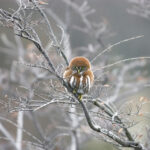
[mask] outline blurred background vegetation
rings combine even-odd
[[[144,37],[127,42],[119,45],[115,47],[107,54],[108,60],[112,60],[110,62],[117,60],[120,58],[124,59],[129,58],[143,56],[150,56],[150,41],[149,43],[150,35],[150,20],[139,16],[130,14],[127,10],[131,8],[131,3],[126,0],[88,0],[90,6],[97,11],[88,17],[89,21],[97,22],[104,21],[108,28],[109,34],[104,34],[101,38],[102,42],[103,40],[104,48],[102,45],[101,50],[109,46],[109,45],[134,36],[144,35]],[[6,27],[0,26],[0,68],[10,70],[12,62],[17,59],[17,50],[10,51],[6,48],[6,44],[2,41],[7,34],[8,39],[13,43],[15,42],[13,30],[9,29]],[[97,51],[94,55],[88,54],[87,55],[88,51],[76,51],[76,47],[87,47],[91,44],[95,45],[95,40],[91,37],[86,34],[82,34],[81,32],[76,30],[72,28],[68,28],[68,32],[70,36],[70,40],[72,51],[72,57],[80,55],[87,56],[91,59],[98,53]],[[95,137],[90,138],[81,146],[81,150],[101,150],[99,149],[116,150],[112,146],[102,142]],[[67,21],[65,17],[65,9],[66,5],[59,0],[52,0],[44,1],[48,4],[43,7],[50,8],[55,11],[64,22]],[[141,96],[145,97],[150,100],[150,95],[149,88],[143,88],[135,94],[128,98],[128,100],[133,100],[136,104]],[[18,6],[16,5],[15,0],[0,0],[0,7],[5,10],[17,9]],[[85,27],[81,20],[75,12],[71,11],[71,15],[75,17],[69,21],[72,27],[74,24],[80,25],[78,26]],[[149,125],[149,121],[145,121],[142,125],[136,126],[132,129],[131,127],[131,131],[135,131],[138,130],[142,135],[146,124]],[[45,30],[41,27],[38,32],[41,34],[41,38],[44,44],[48,41],[45,35],[47,34]],[[43,122],[43,128],[47,124],[51,125],[48,119],[50,116],[45,116],[41,115],[39,120]],[[141,69],[142,72],[146,72],[146,77],[150,78],[150,68],[148,64],[147,66]],[[55,31],[55,34],[60,38],[60,30],[56,28],[52,18],[49,18]],[[26,118],[25,125],[30,131],[34,130],[34,128],[29,122]],[[58,125],[59,117],[57,115],[59,116],[55,110],[52,110],[52,113],[56,113],[55,118],[51,119]],[[29,43],[23,40],[24,47],[29,48]],[[144,108],[145,112],[150,110],[150,106],[145,106]],[[80,5],[81,0],[73,0]],[[98,59],[99,63],[103,57],[103,56]],[[145,140],[146,136],[141,139]],[[135,68],[136,71],[140,68]],[[36,131],[32,131],[35,132],[36,135]],[[131,74],[132,77],[132,71]]]

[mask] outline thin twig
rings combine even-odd
[[[128,38],[124,40],[118,42],[114,44],[109,46],[109,47],[105,49],[91,60],[90,62],[92,63],[100,56],[110,50],[112,49],[110,48],[114,48],[112,47],[119,45],[128,41],[134,40],[140,38],[144,36],[145,35],[141,35],[139,36]]]

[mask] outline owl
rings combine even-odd
[[[64,73],[63,76],[64,79],[73,90],[73,92],[78,94],[79,95],[79,99],[82,99],[82,95],[89,92],[90,89],[92,85],[94,80],[94,76],[92,71],[91,69],[91,65],[88,59],[84,57],[74,57],[70,62],[69,66],[66,68]]]

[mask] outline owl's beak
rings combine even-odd
[[[78,67],[77,72],[79,75],[80,73],[80,69]]]

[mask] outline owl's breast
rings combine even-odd
[[[93,81],[94,76],[93,75],[91,71],[89,70],[82,74],[74,73],[73,75],[73,71],[71,69],[67,69],[64,73],[63,76],[65,80],[69,85],[72,89],[74,89],[77,93],[82,94],[88,93]]]
[[[89,76],[81,75],[77,75],[79,74],[75,75],[71,75],[73,76],[71,77],[69,82],[70,86],[74,89],[76,89],[77,93],[82,94],[84,94],[88,92],[90,88],[90,80]]]

